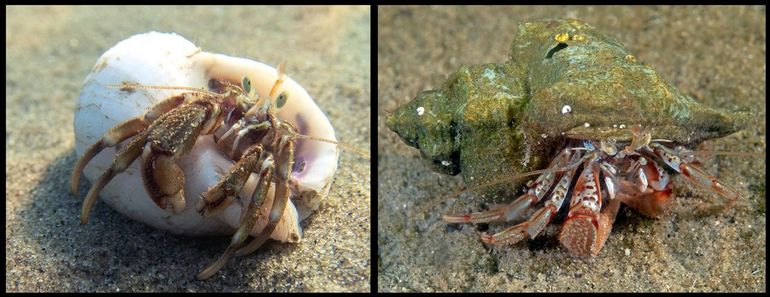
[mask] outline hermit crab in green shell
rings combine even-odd
[[[72,174],[72,191],[76,194],[81,174],[93,183],[85,197],[80,220],[84,225],[98,197],[120,213],[154,227],[185,235],[232,235],[232,241],[222,256],[196,276],[202,280],[212,277],[234,255],[251,254],[270,238],[284,242],[300,242],[302,233],[299,222],[315,211],[331,186],[339,155],[335,134],[330,122],[304,89],[284,73],[282,65],[276,69],[255,61],[205,52],[177,34],[151,32],[133,36],[119,43],[102,55],[86,79],[77,106],[75,121],[76,151],[80,157]]]
[[[485,189],[494,195],[508,195],[517,190],[524,176],[533,176],[524,193],[509,203],[484,211],[462,214],[447,214],[442,217],[448,223],[513,222],[517,224],[493,234],[481,233],[481,240],[488,244],[512,244],[539,235],[554,218],[564,218],[558,240],[574,256],[595,256],[600,252],[609,234],[620,204],[624,204],[648,216],[658,217],[668,209],[675,184],[672,175],[681,175],[683,180],[721,196],[728,207],[740,197],[737,191],[698,167],[692,149],[702,141],[725,136],[743,128],[750,118],[747,112],[727,112],[704,106],[670,85],[649,66],[641,63],[614,38],[600,33],[582,21],[571,19],[521,23],[510,49],[509,60],[503,63],[465,66],[450,76],[442,88],[423,92],[388,116],[387,125],[408,144],[419,149],[424,159],[428,160],[436,171],[452,175],[461,174],[469,189]]]

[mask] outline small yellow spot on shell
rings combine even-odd
[[[562,33],[555,35],[554,40],[555,40],[560,43],[565,43],[568,39],[569,41],[569,34],[567,33]]]
[[[572,36],[572,40],[577,41],[585,41],[585,36],[583,35],[579,35],[575,34],[577,35]]]
[[[625,55],[625,59],[630,62],[634,62],[635,63],[637,61],[635,57],[636,56],[634,56],[630,54],[626,56]]]

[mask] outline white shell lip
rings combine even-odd
[[[253,87],[261,95],[266,95],[277,77],[277,71],[264,63],[205,52],[179,35],[153,32],[133,36],[119,43],[102,55],[86,78],[77,106],[75,122],[76,152],[79,157],[110,128],[123,121],[143,114],[148,108],[164,98],[186,91],[178,90],[138,89],[130,93],[108,86],[128,82],[150,85],[183,86],[206,88],[210,78],[226,79],[239,84],[244,75],[250,78]],[[185,173],[185,186],[186,206],[183,212],[175,215],[171,211],[158,208],[149,198],[143,185],[136,161],[125,171],[114,178],[101,192],[100,199],[125,215],[155,227],[186,235],[231,235],[239,220],[241,205],[234,203],[220,215],[204,218],[194,210],[201,193],[214,183],[233,163],[214,148],[212,135],[199,137],[192,151],[178,161]],[[298,181],[301,192],[293,198],[272,238],[283,241],[299,241],[299,222],[317,208],[320,201],[329,191],[337,166],[339,151],[335,144],[301,139],[296,143],[295,164],[305,162],[303,172],[291,172]],[[289,100],[278,111],[280,119],[294,123],[304,135],[336,141],[332,125],[307,92],[289,76],[277,92],[287,91]],[[114,157],[115,148],[106,148],[87,165],[83,174],[92,182],[109,167]],[[255,178],[250,178],[242,192],[242,197],[250,197],[256,182]],[[260,228],[260,222],[253,232]]]

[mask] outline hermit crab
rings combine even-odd
[[[728,206],[739,198],[738,191],[698,168],[692,149],[703,140],[721,137],[742,129],[750,119],[747,112],[727,112],[704,106],[668,83],[649,66],[640,62],[614,38],[601,33],[582,21],[571,19],[520,23],[509,53],[510,60],[503,63],[465,66],[450,76],[441,89],[422,92],[387,118],[387,125],[408,144],[419,149],[423,158],[430,162],[436,171],[454,175],[460,173],[469,189],[485,189],[496,195],[508,195],[519,188],[523,176],[537,176],[526,184],[527,190],[512,202],[480,212],[443,216],[444,222],[453,223],[516,222],[513,226],[494,234],[483,233],[480,240],[489,244],[511,244],[539,235],[554,218],[564,218],[558,240],[574,256],[596,256],[602,249],[620,205],[624,204],[648,216],[657,217],[666,211],[673,193],[674,181],[670,175],[681,175],[684,180],[722,196]]]
[[[72,192],[77,193],[81,173],[93,182],[82,206],[81,225],[86,223],[92,206],[99,196],[114,209],[138,221],[179,234],[194,235],[232,235],[232,241],[220,258],[197,275],[198,280],[210,278],[234,255],[245,255],[253,252],[269,238],[286,242],[301,241],[299,222],[315,210],[331,186],[339,154],[333,128],[325,116],[304,89],[285,74],[281,65],[276,69],[255,61],[205,52],[179,35],[151,32],[134,36],[121,42],[103,54],[86,79],[76,110],[75,129],[79,159],[72,173]]]

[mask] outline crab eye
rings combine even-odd
[[[281,108],[286,102],[288,98],[286,91],[283,92],[282,91],[276,99],[276,106],[277,108]]]
[[[250,81],[248,77],[244,76],[242,82],[243,89],[245,93],[249,93],[251,89],[251,85]]]

